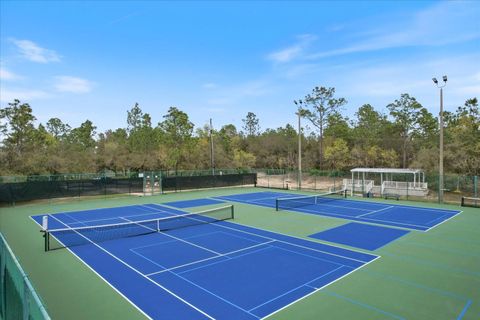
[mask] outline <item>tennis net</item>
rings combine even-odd
[[[134,221],[123,218],[126,221],[121,223],[76,227],[68,227],[59,229],[43,230],[45,239],[45,251],[66,247],[70,247],[92,243],[98,243],[111,240],[136,236],[145,235],[151,233],[161,232],[198,225],[207,224],[230,219],[234,219],[234,209],[233,205],[229,205],[223,207],[192,213],[139,221]],[[53,216],[48,216],[52,219],[58,219]]]
[[[276,198],[276,211],[302,207],[324,203],[339,200],[346,197],[346,190],[340,190],[336,191],[323,194],[307,196],[292,197],[284,198]]]

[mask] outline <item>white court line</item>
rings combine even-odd
[[[187,270],[176,273],[179,274],[183,274],[192,272],[201,269],[207,268],[211,266],[226,262],[232,260],[238,259],[243,257],[245,256],[257,254],[257,253],[271,249],[276,247],[270,245],[265,247],[248,252],[241,254],[231,258],[228,260],[221,260],[216,262],[212,262],[205,265],[203,265]]]
[[[418,225],[410,223],[404,223],[388,220],[384,220],[369,218],[363,218],[361,219],[376,221],[381,221],[376,223],[377,224],[385,226],[386,225],[401,228],[405,228],[411,230],[426,232],[424,230],[420,230],[412,228],[410,227],[412,226],[417,227],[426,228],[426,226]],[[333,216],[337,216],[343,219],[356,221],[354,220],[357,216],[351,216],[339,214],[323,211],[304,209],[306,208],[296,208],[296,209],[305,211],[307,211],[302,213],[312,215],[310,214],[322,215]],[[401,225],[405,225],[407,227],[398,226],[389,224],[387,223],[392,223]],[[301,213],[303,212],[301,211],[293,211],[292,212],[297,213]],[[366,222],[370,222],[368,221],[363,221]],[[382,222],[384,223],[379,223]]]
[[[68,247],[61,241],[57,238],[55,236],[51,235],[53,237],[61,244],[75,257],[80,261],[89,269],[108,285],[110,287],[122,297],[127,301],[142,314],[147,318],[152,320],[154,319],[147,314],[138,306],[121,292],[120,290],[115,287],[101,275],[93,268]],[[40,224],[32,217],[34,216],[30,216],[31,219],[38,225]],[[48,214],[44,214],[47,215],[48,217]]]
[[[250,312],[250,311],[243,308],[234,303],[227,299],[223,298],[223,297],[218,295],[198,284],[184,277],[177,273],[173,272],[169,270],[165,270],[175,276],[210,294],[215,297],[240,310],[255,317],[255,319],[259,317],[255,315]],[[138,255],[148,261],[160,267],[164,268],[164,266],[154,261],[139,253],[135,252]],[[246,254],[250,254],[252,253],[248,253]]]
[[[192,308],[204,315],[210,319],[215,320],[214,318],[203,311],[182,298],[166,288],[147,277],[142,273],[121,259],[117,257],[99,245],[83,235],[75,231],[77,234],[86,239],[95,246],[106,253],[138,274],[173,296]],[[142,310],[131,301],[122,294],[120,293],[125,299],[134,305],[139,311],[150,319],[153,319],[149,316]],[[74,253],[68,247],[68,250],[74,254],[78,258],[91,269],[94,270],[86,262]],[[52,215],[48,215],[67,227],[69,227],[58,219]],[[114,286],[107,281],[101,276],[100,277],[106,282],[118,292],[119,292]],[[58,238],[57,240],[65,246]],[[95,271],[94,271],[97,275],[99,274]]]
[[[271,238],[271,239],[281,243],[285,243],[289,245],[299,247],[318,252],[326,253],[334,256],[338,256],[347,259],[363,263],[361,264],[363,265],[354,269],[350,272],[339,278],[329,283],[322,287],[322,288],[327,286],[339,280],[353,272],[376,260],[381,257],[379,256],[368,262],[363,261],[352,258],[347,257],[311,248],[280,240]],[[245,311],[244,309],[218,296],[206,289],[177,274],[172,272],[175,275],[194,285],[219,298],[234,306],[236,306],[242,310]],[[263,319],[273,314],[310,295],[321,289],[320,287],[319,289],[312,292],[312,293],[308,294],[281,308],[261,319]],[[239,230],[229,227],[218,224],[212,224],[213,226],[220,227],[246,233],[247,234],[252,234],[256,236],[264,237],[257,234],[250,233],[243,230]],[[296,252],[300,255],[301,253]]]
[[[136,215],[118,216],[113,217],[109,218],[103,218],[88,220],[80,220],[76,219],[69,215],[66,216],[68,216],[72,219],[76,221],[76,222],[73,223],[79,223],[83,224],[93,222],[110,220],[117,219],[134,217],[138,217],[155,214],[159,213],[161,212],[152,212],[148,213],[140,214]],[[97,226],[102,226],[100,225],[99,225]]]
[[[351,202],[357,204],[363,204],[361,203],[372,205],[382,205],[382,206],[391,204],[393,207],[408,208],[412,208],[421,210],[434,211],[439,212],[439,211],[452,213],[453,212],[458,211],[456,210],[451,209],[433,208],[429,208],[403,204],[393,204],[389,202],[373,202],[376,200],[370,201],[372,200],[360,200],[344,199],[341,201]]]
[[[376,213],[389,209],[394,208],[394,206],[389,206],[387,207],[382,209],[376,210],[371,212],[356,216],[357,218],[359,217],[363,217],[363,216],[371,214]]]
[[[298,207],[300,208],[287,209],[283,210],[293,212],[297,214],[307,214],[311,216],[313,214],[318,216],[318,215],[337,218],[355,221],[356,216],[350,216],[342,214],[332,213],[327,211],[317,210],[310,210],[303,207]],[[417,227],[424,228],[427,226],[423,226],[411,224],[406,224],[392,221],[388,221],[376,219],[364,218],[364,219],[380,221],[381,222],[362,221],[365,222],[370,223],[382,226],[386,226],[385,225],[398,228],[406,229],[410,231],[414,231],[427,232],[425,231],[412,228],[412,226]],[[239,203],[248,204],[259,206],[265,208],[275,208],[262,204],[257,204],[253,202],[248,202],[244,200],[232,200],[231,201]],[[401,224],[406,225],[406,227],[388,224],[385,222],[389,222],[397,224]],[[289,235],[288,236],[304,240],[306,240],[301,238]],[[385,204],[377,204],[382,206]],[[351,259],[351,258],[340,256],[346,258]],[[345,200],[348,201],[354,201],[352,200]],[[260,229],[262,228],[254,227]],[[329,254],[336,255],[331,253]],[[297,210],[304,210],[300,211]]]
[[[288,249],[281,247],[276,246],[275,248],[298,255],[303,256],[316,260],[327,262],[331,264],[339,265],[348,267],[350,267],[344,264],[331,261],[323,258],[315,257],[315,256],[303,253],[289,249]]]
[[[284,293],[265,302],[258,305],[253,308],[249,309],[249,311],[252,311],[261,307],[282,297],[290,293],[303,287],[308,285],[310,283],[328,275],[346,266],[343,265],[339,267],[313,279]],[[316,289],[316,288],[310,286],[311,288]]]
[[[281,311],[298,302],[314,294],[320,290],[340,280],[354,272],[357,271],[362,268],[380,258],[380,256],[377,256],[376,258],[370,261],[365,263],[361,266],[357,268],[356,268],[344,275],[325,285],[298,299],[269,314],[261,319],[265,319]]]
[[[458,211],[456,210],[449,209],[435,208],[427,208],[415,206],[409,205],[393,205],[394,207],[407,208],[411,208],[419,210],[430,211],[438,212],[451,213]]]
[[[336,207],[346,209],[352,210],[352,209],[356,210],[365,211],[370,211],[370,209],[360,208],[353,207],[347,206],[333,205],[325,203],[319,202],[321,203],[317,203],[314,205],[323,206]],[[338,199],[338,200],[343,201],[345,200]]]
[[[307,247],[289,242],[268,237],[259,234],[233,228],[217,224],[211,224],[214,226],[247,234],[257,237],[280,242],[288,245],[295,246],[310,250],[327,254],[333,256],[335,256],[354,261],[361,262],[363,265],[355,269],[341,277],[325,285],[325,287],[345,277],[351,273],[380,258],[378,255],[372,260],[368,262],[325,251]],[[205,315],[211,319],[214,319],[199,309],[189,303],[185,300],[144,275],[139,271],[109,252],[102,247],[92,242],[93,244],[133,270],[141,275],[161,288],[174,296],[178,299]],[[321,289],[320,287],[319,289],[307,295],[302,297],[279,309],[263,318],[268,317],[307,297]],[[67,249],[98,275],[98,273],[72,251],[68,247]],[[144,314],[146,314],[127,298],[120,293],[125,299],[131,303]],[[308,242],[308,240],[302,238],[288,235],[290,237]],[[107,283],[118,292],[119,292],[115,287],[99,275]],[[355,251],[349,250],[349,251],[362,253],[359,251]],[[255,228],[257,229],[272,232],[259,228]],[[371,253],[367,255],[374,256]],[[87,237],[87,240],[91,241]]]
[[[210,224],[216,227],[223,228],[256,236],[271,240],[273,240],[293,246],[299,247],[317,252],[323,253],[334,256],[340,257],[346,259],[363,263],[367,263],[364,261],[349,257],[343,256],[342,255],[329,252],[304,246],[297,244],[269,237],[242,230],[240,230],[230,227],[222,225],[217,223],[218,224]],[[327,246],[340,249],[358,253],[364,253],[360,251],[355,251],[338,247],[327,245]],[[313,242],[305,239],[289,235],[284,235],[286,236],[302,240],[307,242]],[[255,229],[264,230],[262,231],[273,232],[267,230],[256,227],[254,227]],[[376,256],[371,254],[367,254],[371,256]],[[232,223],[234,222],[229,222]]]
[[[242,311],[258,319],[259,317],[253,314],[247,310],[228,300],[216,294],[209,290],[190,280],[184,277],[179,274],[172,272],[171,273],[171,274],[187,282],[213,296]]]
[[[307,247],[289,242],[277,239],[272,238],[246,231],[233,228],[218,224],[211,224],[217,227],[224,228],[248,234],[267,239],[274,240],[294,246],[296,246],[315,251],[339,257],[350,260],[359,262],[366,263],[366,261],[360,260],[353,258],[325,251]],[[256,226],[252,228],[268,232],[275,233],[297,239],[308,242],[313,242],[310,240],[291,235],[288,235],[265,229],[260,228]],[[334,248],[338,248],[343,250],[347,250],[353,252],[367,254],[367,255],[381,257],[370,253],[366,253],[362,251],[356,251],[349,249],[345,249],[341,247],[337,247],[330,245],[325,245]],[[296,213],[303,214],[307,214],[310,216],[312,214],[299,211],[294,212]],[[233,220],[228,222],[231,223],[236,224]],[[265,205],[256,205],[258,206],[265,207]],[[239,200],[234,202],[240,202]],[[318,213],[316,210],[314,213]],[[402,228],[401,226],[397,228]],[[244,225],[238,224],[242,226]],[[344,219],[342,215],[343,220]]]
[[[247,240],[255,243],[259,244],[262,242],[248,238],[236,235],[232,233],[228,233],[221,231],[213,231],[211,232],[203,233],[201,234],[182,238],[187,240],[196,238],[203,237],[214,234],[223,234],[229,236],[235,237],[241,239]],[[169,241],[163,241],[154,243],[147,245],[132,248],[129,250],[136,250],[149,247],[160,245],[173,242],[177,240],[171,240]]]
[[[214,259],[228,256],[228,255],[248,250],[257,247],[271,243],[276,241],[274,240],[270,241],[269,241],[255,245],[240,249],[221,254],[216,256],[203,259],[192,262],[177,266],[167,269],[151,273],[150,274],[146,274],[146,276],[150,276],[161,273],[166,272],[167,272],[180,268],[190,265]],[[229,258],[231,257],[226,257]]]
[[[156,205],[162,206],[158,204],[143,204],[138,206],[140,207],[144,210],[148,209],[149,210],[155,210],[152,212],[160,212],[165,213],[171,215],[178,215],[171,212],[165,211],[164,209],[156,207],[153,206]]]
[[[458,213],[436,225],[429,228],[426,226],[409,223],[407,224],[389,220],[384,220],[368,218],[362,218],[365,219],[360,221],[382,226],[387,226],[399,228],[404,229],[411,231],[423,232],[427,232],[434,228],[435,228],[458,215],[464,211],[459,211]],[[302,211],[285,210],[298,214],[319,215],[328,216],[336,218],[347,219],[345,220],[355,221],[356,216],[350,216],[338,214],[333,213],[324,211],[315,211],[304,208],[295,208],[299,210],[304,210]],[[411,227],[428,228],[426,229],[416,229]],[[363,221],[365,220],[373,220],[371,221]],[[398,207],[397,205],[393,208]],[[406,226],[399,226],[404,225]]]
[[[80,223],[85,225],[85,223],[100,221],[104,221],[108,220],[117,219],[124,217],[128,218],[129,217],[137,217],[154,214],[163,213],[167,214],[171,216],[177,215],[170,212],[161,210],[157,208],[153,208],[146,205],[132,205],[126,206],[107,208],[103,208],[91,209],[92,210],[102,210],[123,208],[136,207],[140,208],[145,207],[149,209],[155,211],[150,211],[145,213],[133,215],[121,216],[117,216],[109,218],[102,218],[87,220],[79,220],[70,215],[73,213],[83,212],[85,211],[89,211],[91,210],[77,211],[61,212],[55,213],[52,215],[62,214],[76,221],[75,223]],[[67,224],[66,223],[62,221],[63,224]],[[46,215],[51,215],[49,214],[43,214]],[[145,211],[145,209],[142,210]]]
[[[162,234],[177,240],[191,245],[199,248],[203,250],[208,251],[217,255],[221,255],[221,253],[215,251],[198,245],[180,238],[170,235],[164,232],[160,233]],[[157,230],[155,229],[149,228],[145,226],[141,225],[139,225],[147,229],[157,232]],[[133,221],[125,218],[121,218],[129,222],[136,223],[136,221]]]
[[[456,216],[462,213],[463,213],[463,211],[459,211],[459,212],[447,219],[438,224],[435,224],[437,225],[431,227],[424,232],[426,232],[431,230],[446,222],[450,220]]]
[[[449,215],[446,214],[445,214],[441,215],[441,216],[431,220],[427,222],[424,223],[429,224],[436,222],[434,221],[437,221],[443,219],[447,216]]]
[[[317,252],[324,253],[328,255],[335,256],[354,261],[361,262],[362,266],[353,270],[352,271],[337,279],[324,286],[325,287],[345,277],[351,273],[380,258],[378,255],[372,260],[368,262],[345,256],[305,246],[285,241],[246,231],[237,229],[230,227],[218,224],[211,224],[214,226],[234,231],[252,235],[256,237],[267,239],[280,242],[289,245],[298,247]],[[174,296],[183,302],[192,307],[196,310],[204,314],[204,312],[200,310],[172,292],[150,279],[144,275],[139,271],[129,265],[100,246],[92,242],[95,245],[105,252],[110,255],[136,272],[147,278],[147,279]],[[265,318],[278,312],[298,301],[307,297],[321,289],[320,287],[319,289],[305,296],[298,299],[266,316]],[[287,235],[289,237],[297,239],[308,242],[308,240],[298,237]],[[67,249],[73,254],[88,266],[88,264],[80,258],[68,248]],[[267,232],[271,232],[271,231],[259,228],[255,229],[263,230]],[[100,276],[104,280],[118,292],[111,284]],[[359,251],[355,251],[349,250],[347,251],[362,253],[364,252]],[[366,254],[370,256],[376,256],[371,254]],[[129,301],[134,305],[131,301],[126,298],[128,302]],[[213,318],[206,314],[209,318],[213,319]],[[334,246],[328,245],[330,247],[335,248]],[[96,274],[99,274],[91,268]],[[145,313],[139,309],[143,314]],[[87,240],[91,241],[87,237]]]
[[[137,250],[145,248],[152,247],[169,243],[172,243],[178,240],[170,240],[168,241],[163,241],[152,243],[148,245],[139,246],[137,247],[131,248],[128,250]],[[200,237],[213,234],[220,233],[224,233],[220,231],[212,231],[214,232],[203,233],[203,234],[187,237],[182,238],[185,239],[191,239]]]
[[[252,200],[247,200],[247,202],[258,202],[260,201],[273,199],[274,200],[278,198],[279,197],[266,197],[264,198],[260,198]]]

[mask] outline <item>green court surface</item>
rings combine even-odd
[[[464,211],[460,214],[427,232],[413,231],[399,239],[375,251],[363,251],[382,256],[364,267],[274,314],[270,319],[480,319],[480,209],[430,203],[401,202],[402,204]],[[180,200],[206,198],[239,193],[269,191],[261,188],[228,188],[215,190],[188,192],[144,197],[125,197],[85,200],[70,200],[31,204],[0,208],[0,230],[4,235],[43,300],[52,319],[145,319],[143,315],[97,275],[65,249],[44,252],[44,245],[38,226],[30,219],[31,215],[151,203],[161,203]],[[303,238],[312,241],[323,242],[307,237],[312,234],[348,223],[348,220],[316,215],[301,214],[287,211],[277,212],[271,208],[235,203],[235,223]],[[196,211],[218,206],[218,204],[187,209],[191,211]],[[381,202],[398,204],[400,202],[375,199]],[[343,246],[356,251],[363,250]]]

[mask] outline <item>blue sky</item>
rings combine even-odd
[[[126,127],[126,113],[137,101],[157,124],[170,106],[176,106],[188,113],[195,124],[200,127],[213,118],[215,127],[231,122],[241,128],[241,121],[249,110],[257,114],[262,128],[273,128],[295,123],[295,107],[292,101],[301,98],[315,86],[336,87],[337,95],[348,100],[343,113],[351,117],[362,103],[370,103],[378,110],[386,113],[385,106],[406,92],[414,96],[433,113],[438,113],[438,92],[430,79],[447,74],[449,79],[445,92],[445,109],[454,110],[467,99],[480,95],[480,2],[396,1],[350,2],[346,1],[268,2],[245,1],[183,2],[129,2],[125,1],[83,2],[1,1],[0,6],[0,103],[3,108],[16,97],[30,104],[39,121],[45,123],[50,117],[58,117],[75,127],[88,118],[102,131],[111,128]]]

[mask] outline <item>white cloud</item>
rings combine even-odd
[[[80,78],[68,76],[55,76],[56,82],[54,86],[56,90],[61,92],[80,93],[87,93],[91,91],[93,87],[93,83],[88,80]]]
[[[49,98],[51,95],[43,90],[29,89],[10,89],[2,87],[0,90],[0,102],[11,102],[15,99],[18,99],[23,102],[30,102],[33,100]]]
[[[383,49],[416,46],[439,46],[464,42],[474,40],[480,38],[480,29],[478,26],[478,17],[480,14],[480,6],[476,6],[465,2],[443,2],[416,13],[406,18],[399,18],[391,17],[391,22],[382,24],[382,28],[378,29],[376,26],[369,28],[365,27],[366,31],[362,34],[363,38],[358,40],[351,45],[322,51],[304,57],[311,60],[352,53],[361,52],[374,51]]]
[[[31,61],[41,63],[58,62],[60,61],[60,57],[55,51],[43,48],[39,46],[35,43],[29,40],[15,40],[11,40],[17,47],[24,58]]]
[[[4,68],[1,68],[0,66],[0,80],[6,81],[11,80],[17,80],[21,78],[22,77]]]
[[[298,37],[297,43],[293,45],[275,52],[270,53],[267,57],[268,59],[278,63],[284,63],[289,62],[298,57],[302,55],[304,51],[316,38],[315,36],[308,34],[302,35]]]
[[[399,61],[392,64],[387,61],[381,63],[373,61],[368,66],[351,63],[344,71],[333,72],[328,66],[325,72],[324,83],[337,88],[338,95],[346,98],[349,102],[347,109],[348,115],[352,116],[354,111],[362,104],[369,103],[387,113],[385,106],[399,98],[402,93],[407,93],[416,98],[420,103],[434,114],[438,113],[438,99],[439,92],[430,78],[448,75],[448,81],[444,91],[444,106],[446,110],[453,111],[458,106],[463,104],[465,100],[480,95],[480,81],[476,78],[480,70],[475,63],[480,58],[479,54],[469,55],[460,55],[453,54],[449,56],[445,56],[439,59],[434,58],[429,55],[420,55]]]
[[[278,62],[286,62],[290,61],[297,56],[298,56],[302,49],[300,45],[295,45],[290,47],[289,47],[279,51],[269,54],[268,57],[269,59]]]

